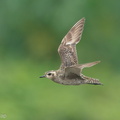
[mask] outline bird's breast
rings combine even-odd
[[[83,84],[83,80],[81,79],[67,79],[63,78],[65,79],[58,78],[54,80],[54,82],[65,85],[78,85]]]

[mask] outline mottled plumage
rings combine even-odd
[[[45,73],[45,75],[40,77],[41,78],[45,77],[50,79],[55,82],[58,83],[66,85],[72,85],[89,84],[100,85],[103,83],[100,83],[98,79],[92,78],[85,76],[81,73],[83,68],[90,67],[94,65],[95,65],[101,61],[98,61],[90,63],[82,64],[78,64],[78,60],[76,48],[76,44],[81,40],[82,33],[84,26],[85,19],[83,18],[77,22],[69,31],[63,39],[58,49],[58,52],[60,56],[61,60],[61,65],[59,69],[57,70],[53,70]]]

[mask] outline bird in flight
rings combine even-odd
[[[86,76],[81,73],[83,68],[90,67],[94,66],[95,65],[101,61],[90,62],[92,63],[80,64],[78,64],[78,60],[76,48],[76,44],[81,40],[81,38],[84,26],[85,20],[85,18],[83,18],[77,22],[69,31],[65,36],[62,41],[58,49],[58,52],[60,56],[61,60],[61,65],[59,69],[57,70],[52,70],[48,72],[45,73],[45,75],[39,77],[42,78],[46,78],[50,79],[55,82],[60,84],[67,85],[74,85],[89,84],[98,85],[102,85],[102,83],[100,83],[98,79],[93,78],[89,77]]]

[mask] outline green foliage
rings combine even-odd
[[[53,0],[37,0],[33,1],[27,0],[1,0],[0,3],[0,84],[0,120],[4,113],[7,117],[4,119],[9,120],[57,120],[111,120],[120,118],[119,111],[120,102],[119,91],[120,77],[119,73],[120,69],[119,62],[120,57],[119,52],[120,50],[119,43],[119,18],[120,20],[119,7],[120,1],[116,0],[113,1],[105,0],[98,1],[94,0],[88,0],[84,1],[76,0],[72,1],[66,0],[57,1]],[[62,38],[75,23],[84,16],[86,19],[85,28],[81,42],[77,45],[78,55],[81,63],[92,62],[92,61],[101,60],[101,63],[91,68],[83,70],[83,74],[100,79],[104,86],[81,85],[82,86],[66,86],[57,84],[47,79],[39,79],[39,76],[52,69],[58,69],[60,62],[57,50]]]

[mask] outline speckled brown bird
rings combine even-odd
[[[82,33],[84,26],[85,19],[83,18],[77,22],[69,31],[63,39],[58,49],[58,52],[60,56],[61,60],[61,65],[59,69],[57,70],[52,70],[48,72],[44,73],[46,74],[40,77],[41,78],[45,78],[43,77],[50,79],[55,82],[60,84],[67,85],[72,85],[89,84],[98,85],[102,85],[102,83],[100,83],[98,79],[92,78],[86,76],[81,73],[83,68],[90,67],[94,65],[95,65],[101,61],[90,62],[92,63],[80,64],[78,64],[78,60],[76,48],[76,44],[81,40]]]

